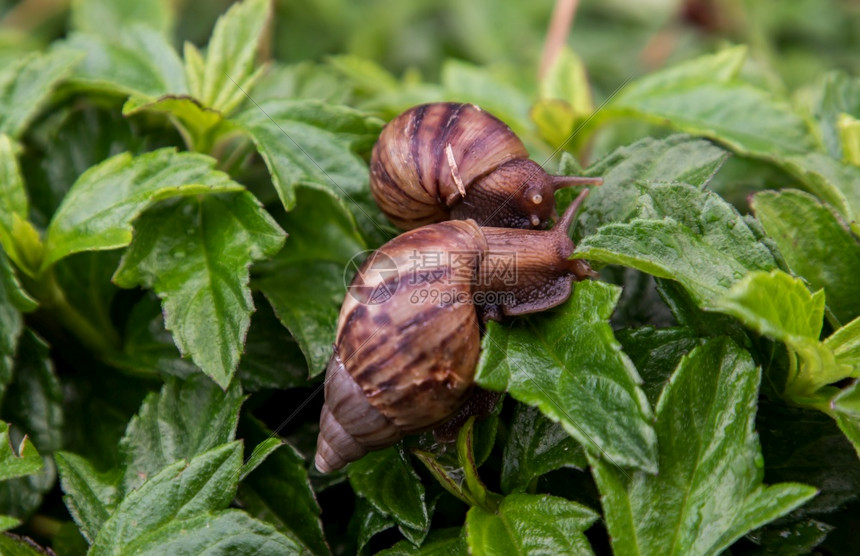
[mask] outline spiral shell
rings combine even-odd
[[[554,215],[554,191],[561,187],[599,183],[600,179],[548,175],[537,163],[529,160],[525,146],[509,127],[496,117],[471,104],[436,103],[417,106],[399,115],[385,126],[372,152],[370,182],[371,191],[381,209],[395,225],[406,230],[449,219],[475,219],[479,225],[520,228],[540,228]]]
[[[479,228],[473,221],[451,221],[424,227],[404,234],[387,243],[362,265],[351,285],[341,310],[335,348],[326,372],[325,405],[322,412],[315,464],[320,471],[330,472],[360,457],[367,451],[391,446],[407,434],[428,430],[450,418],[470,395],[480,347],[478,319],[470,293],[481,258],[487,247]],[[444,253],[458,253],[454,263]],[[416,257],[423,257],[417,266]]]

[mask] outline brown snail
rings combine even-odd
[[[587,191],[580,195],[551,230],[531,230],[479,227],[474,220],[458,220],[432,224],[404,233],[385,244],[363,264],[351,284],[340,313],[335,347],[326,372],[325,401],[321,414],[315,466],[322,472],[331,472],[363,456],[368,451],[389,447],[408,434],[429,430],[450,419],[470,395],[480,348],[479,320],[541,311],[564,302],[570,296],[571,282],[594,274],[585,261],[568,259],[575,248],[567,232]]]
[[[414,107],[399,115],[386,125],[372,151],[370,183],[371,192],[382,210],[395,225],[405,230],[450,219],[475,219],[479,225],[515,228],[542,228],[550,218],[556,217],[554,191],[567,186],[603,183],[600,178],[592,178],[548,175],[540,165],[529,159],[525,146],[509,127],[496,117],[471,104],[433,103]]]

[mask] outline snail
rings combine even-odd
[[[431,429],[451,419],[470,395],[480,348],[480,321],[545,310],[564,302],[570,295],[572,281],[595,275],[585,261],[568,258],[575,248],[567,233],[576,211],[589,190],[584,190],[550,231],[479,227],[474,220],[454,220],[428,225],[406,232],[385,244],[366,260],[353,280],[341,308],[334,350],[327,367],[315,466],[322,472],[331,472],[363,456],[368,451],[390,447],[406,435]]]
[[[385,126],[372,152],[370,166],[370,189],[383,213],[397,226],[406,230],[449,219],[475,219],[479,225],[515,228],[542,228],[550,218],[556,218],[554,192],[563,187],[603,183],[599,178],[548,175],[541,166],[530,159],[523,143],[505,123],[473,104],[433,103],[414,107],[396,117]]]

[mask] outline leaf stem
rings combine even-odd
[[[78,338],[88,348],[97,353],[107,353],[117,350],[120,344],[120,339],[117,333],[112,329],[101,329],[96,327],[85,316],[69,303],[64,291],[58,282],[54,270],[50,268],[35,279],[24,277],[26,288],[37,300],[41,308],[51,312],[57,319],[60,324]]]

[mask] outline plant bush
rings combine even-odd
[[[725,22],[743,2],[686,3],[687,26],[678,28],[668,7],[652,16],[664,27],[641,57],[651,70],[633,69],[629,50],[654,32],[654,23],[634,7],[584,8],[607,36],[584,29],[585,42],[561,49],[539,82],[527,79],[549,7],[481,2],[403,7],[371,1],[361,8],[379,17],[359,30],[345,18],[359,9],[346,3],[312,3],[308,13],[268,0],[244,0],[224,9],[206,40],[200,22],[218,17],[219,3],[177,11],[168,1],[75,0],[67,12],[34,15],[30,36],[0,30],[0,520],[2,554],[255,553],[580,554],[848,553],[855,550],[860,480],[860,224],[860,79],[838,70],[803,80],[816,60],[852,70],[859,62],[843,53],[857,40],[842,24],[860,16],[801,1],[768,13],[746,5],[744,27]],[[601,279],[576,284],[569,302],[554,310],[487,326],[475,383],[506,395],[491,417],[464,425],[455,444],[437,445],[428,433],[374,453],[329,476],[311,469],[323,379],[352,257],[395,236],[368,192],[367,156],[385,120],[416,103],[442,100],[473,101],[506,121],[525,141],[535,159],[562,173],[604,177],[587,201],[575,227],[576,254],[601,270]],[[366,56],[376,56],[396,71],[413,64],[414,50],[398,50],[397,27],[420,16],[450,30],[418,29],[409,45],[430,50],[429,79],[409,69],[400,78]],[[750,41],[754,47],[715,45],[689,21],[718,37]],[[799,46],[783,55],[774,52],[792,31]],[[344,33],[314,34],[321,20]],[[577,192],[562,190],[557,197],[562,210]],[[835,25],[822,32],[812,20],[820,15]],[[510,64],[490,65],[494,47]],[[677,45],[668,59],[660,54],[666,40]],[[474,62],[441,59],[445,50]],[[613,8],[623,15],[601,24]]]

